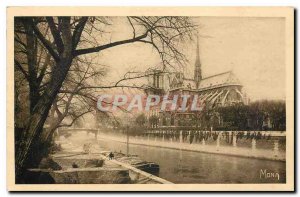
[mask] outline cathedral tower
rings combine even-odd
[[[194,79],[196,83],[196,86],[198,89],[199,85],[199,84],[202,78],[201,65],[200,59],[199,48],[199,40],[197,36],[197,43],[196,58],[195,64],[194,75]]]

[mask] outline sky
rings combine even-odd
[[[243,90],[251,100],[270,99],[285,99],[285,23],[284,18],[229,17],[198,17],[193,20],[199,25],[199,39],[200,55],[203,77],[205,77],[227,71],[232,70],[241,82],[243,86]],[[159,64],[160,60],[157,54],[151,46],[143,44],[130,44],[112,48],[101,53],[98,61],[108,66],[109,70],[106,80],[111,81],[117,81],[127,70],[136,71],[142,71]],[[196,41],[187,44],[183,51],[189,61],[187,65],[184,69],[187,78],[192,78],[196,54]],[[111,39],[118,40],[130,37],[132,33],[128,27],[120,22],[117,29],[112,30]]]

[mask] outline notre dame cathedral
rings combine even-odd
[[[233,72],[231,71],[220,73],[210,76],[203,77],[202,74],[199,50],[199,42],[197,41],[196,57],[194,69],[194,77],[186,77],[183,72],[167,72],[161,69],[153,69],[149,72],[148,83],[148,87],[146,91],[147,94],[157,94],[164,95],[162,94],[193,95],[198,95],[198,97],[205,105],[206,109],[213,109],[220,106],[226,106],[240,103],[243,104],[248,104],[248,99],[242,91],[243,86]],[[194,117],[195,114],[191,112],[174,112],[160,111],[160,109],[156,109],[149,112],[148,117],[154,115],[159,117],[159,125],[166,126],[176,126],[178,121]]]

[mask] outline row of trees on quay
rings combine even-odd
[[[221,124],[215,125],[218,130],[222,129],[225,130],[255,130],[262,131],[260,130],[286,131],[286,103],[283,101],[271,101],[266,100],[262,101],[257,101],[253,102],[248,105],[237,105],[219,108],[218,112],[221,118]]]
[[[177,126],[188,127],[192,126],[200,128],[204,130],[209,130],[213,127],[213,130],[234,131],[242,131],[253,130],[260,131],[265,130],[282,131],[286,131],[286,107],[284,101],[272,101],[265,100],[261,101],[257,101],[253,102],[248,105],[241,104],[237,104],[229,106],[220,107],[208,110],[205,110],[198,114],[194,114],[183,118],[178,118]],[[153,115],[148,118],[143,114],[139,114],[135,120],[135,124],[140,127],[149,127],[153,128],[161,126],[174,126],[174,120],[172,125],[172,123],[166,124],[166,118]]]
[[[153,48],[154,52],[158,54],[164,66],[170,66],[176,64],[184,65],[186,59],[181,50],[180,43],[184,43],[193,37],[196,27],[191,18],[187,17],[156,16],[148,17],[144,16],[140,17],[47,17],[16,17],[14,23],[14,38],[15,118],[15,167],[17,183],[25,183],[23,176],[26,169],[37,167],[43,157],[47,156],[55,129],[62,126],[70,126],[86,113],[96,113],[96,97],[102,89],[121,88],[127,87],[117,82],[111,85],[103,85],[103,79],[107,72],[107,65],[101,65],[98,61],[104,51],[120,46],[134,43]],[[126,26],[122,37],[114,40],[113,32],[117,25]]]

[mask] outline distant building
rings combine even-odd
[[[198,98],[204,103],[206,108],[212,109],[219,106],[226,106],[235,104],[240,103],[247,104],[248,100],[246,96],[242,92],[243,86],[233,72],[231,71],[220,73],[211,76],[203,77],[202,75],[201,64],[199,50],[199,44],[197,40],[196,58],[195,63],[194,74],[194,78],[189,78],[185,76],[183,72],[170,72],[160,69],[154,69],[149,72],[147,94],[177,94],[181,95],[185,94],[194,95],[198,95]],[[173,113],[163,112],[158,109],[151,111],[148,116],[155,115],[160,116],[160,125],[167,125],[165,126],[177,125],[176,122],[181,119],[191,118],[195,117],[193,113],[189,113],[177,112]]]

